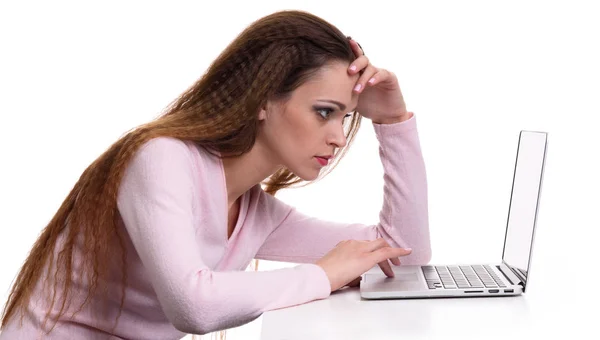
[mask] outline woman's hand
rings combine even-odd
[[[316,262],[325,271],[330,282],[332,292],[341,288],[358,279],[357,278],[377,264],[388,277],[393,277],[394,274],[389,261],[396,265],[400,265],[400,261],[397,257],[411,254],[411,249],[397,248],[392,248],[382,237],[372,241],[367,241],[349,240],[341,242],[324,256]]]
[[[362,71],[353,92],[359,94],[358,104],[356,110],[364,117],[371,119],[375,124],[388,124],[400,122],[410,118],[413,115],[408,112],[395,74],[387,70],[374,67],[361,49],[356,41],[350,39],[350,44],[357,59],[350,64],[348,71],[350,75],[354,75]]]

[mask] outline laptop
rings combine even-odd
[[[546,157],[547,143],[547,132],[521,130],[519,135],[513,180],[508,212],[508,216],[501,262],[497,263],[457,265],[407,265],[393,266],[395,277],[390,278],[381,272],[370,271],[364,274],[360,286],[361,297],[367,299],[396,299],[413,298],[510,296],[519,295],[525,292],[530,272],[530,265]]]

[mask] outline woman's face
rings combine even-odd
[[[299,87],[284,101],[267,104],[267,109],[260,112],[259,117],[261,122],[258,140],[263,143],[275,162],[286,167],[295,174],[304,180],[308,181],[316,179],[320,171],[328,162],[327,158],[333,156],[335,150],[346,145],[343,123],[348,119],[347,114],[355,110],[358,100],[358,94],[354,93],[353,89],[360,75],[349,75],[347,70],[350,63],[338,61],[329,63],[312,76],[309,80]]]

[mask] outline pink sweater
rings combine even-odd
[[[379,149],[384,171],[384,203],[376,225],[334,223],[303,215],[292,207],[267,194],[257,185],[242,196],[240,214],[232,236],[227,238],[227,201],[224,172],[221,161],[193,144],[170,138],[156,138],[144,145],[133,159],[124,177],[118,198],[118,207],[123,221],[119,224],[129,235],[126,243],[128,280],[124,307],[114,328],[121,296],[120,265],[116,263],[108,300],[94,300],[70,320],[71,313],[64,315],[47,339],[180,339],[188,333],[202,334],[247,323],[258,317],[264,312],[326,298],[330,295],[330,284],[324,271],[314,263],[341,241],[347,239],[371,240],[383,236],[392,246],[411,247],[414,252],[402,259],[403,264],[427,264],[430,258],[426,174],[416,126],[415,116],[406,121],[389,125],[373,125],[380,144]],[[41,296],[39,283],[21,328],[16,317],[0,335],[0,340],[30,340],[38,338],[42,329],[40,322],[47,306]],[[299,263],[295,267],[269,271],[244,271],[253,258]],[[86,281],[77,275],[79,264],[76,260],[73,276],[75,300],[80,302],[88,288]]]

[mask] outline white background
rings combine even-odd
[[[53,215],[84,169],[124,132],[157,116],[163,108],[201,75],[216,56],[252,21],[280,9],[304,9],[324,18],[361,43],[372,63],[397,73],[409,110],[415,111],[428,173],[430,221],[434,262],[499,261],[501,254],[518,134],[521,129],[549,131],[549,146],[535,248],[555,249],[555,257],[580,262],[597,256],[599,185],[597,118],[600,111],[597,94],[600,90],[599,12],[594,1],[506,1],[494,3],[478,1],[396,1],[393,9],[384,1],[320,1],[256,1],[244,2],[218,1],[214,3],[170,1],[161,3],[113,1],[91,3],[55,1],[2,1],[0,10],[0,307],[6,301],[8,290],[37,235]],[[338,168],[325,180],[307,187],[280,192],[279,197],[302,211],[333,220],[376,223],[382,200],[382,171],[372,125],[365,119],[355,144]],[[261,318],[230,332],[228,339],[259,339]],[[262,270],[289,265],[261,261]],[[597,271],[587,273],[592,285],[599,283]],[[536,260],[551,267],[552,257]]]

